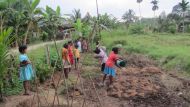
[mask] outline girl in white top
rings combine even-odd
[[[93,57],[98,58],[99,58],[101,62],[101,70],[103,73],[105,66],[105,64],[108,58],[108,57],[106,53],[103,49],[96,48],[96,50],[94,51],[96,55]]]

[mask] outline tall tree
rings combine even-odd
[[[156,0],[152,0],[151,2],[153,5],[152,9],[154,12],[154,18],[155,16],[156,9],[157,11],[159,9],[158,5],[158,1]]]
[[[132,9],[128,9],[130,10],[126,11],[122,17],[122,18],[125,22],[127,27],[129,26],[129,24],[135,21],[135,13]]]
[[[80,9],[74,9],[73,12],[72,16],[71,14],[70,16],[73,22],[76,22],[78,20],[76,19],[81,19],[82,17]]]
[[[34,16],[36,15],[36,12],[37,14],[40,9],[41,8],[37,8],[37,7],[40,2],[40,0],[32,0],[34,1],[30,0],[23,0],[26,6],[26,10],[28,13],[28,24],[24,39],[24,44],[27,44],[27,40],[29,31],[33,23]]]
[[[188,6],[189,4],[190,3],[185,0],[182,0],[179,4],[180,8],[181,7],[183,18],[183,34],[185,31],[185,12],[187,12]]]
[[[139,5],[139,9],[140,21],[141,22],[142,15],[141,10],[141,4],[143,0],[137,0],[137,2]]]

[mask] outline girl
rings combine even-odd
[[[26,54],[27,50],[27,46],[20,46],[19,49],[20,54],[19,58],[20,64],[20,78],[22,82],[23,80],[23,84],[25,92],[24,95],[29,95],[30,86],[30,82],[34,76],[34,75],[31,63],[27,55]]]
[[[87,42],[85,38],[83,38],[82,43],[82,48],[83,52],[87,52],[88,48]]]
[[[74,53],[75,65],[75,69],[78,69],[78,64],[80,57],[80,52],[78,48],[78,46],[79,45],[75,44]]]
[[[96,55],[93,57],[98,58],[99,58],[101,63],[101,71],[104,72],[105,66],[105,64],[108,58],[106,52],[104,50],[96,48],[96,50],[94,51]]]
[[[104,70],[104,74],[105,74],[103,78],[103,86],[105,81],[105,80],[108,74],[109,77],[110,83],[111,86],[113,83],[113,79],[116,75],[116,72],[115,67],[114,67],[116,62],[119,58],[118,54],[119,52],[119,48],[113,48],[112,51],[109,56],[107,61],[106,62],[105,69]]]
[[[81,39],[80,37],[77,41],[78,49],[80,53],[82,52],[82,48]]]
[[[71,66],[72,65],[74,64],[73,51],[73,45],[72,41],[69,41],[68,44],[68,53]]]
[[[70,71],[71,67],[70,60],[68,52],[68,44],[64,44],[63,48],[64,47],[62,50],[62,59],[64,67],[64,70],[65,78],[68,79],[68,74]]]

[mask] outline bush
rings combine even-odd
[[[48,33],[44,32],[43,31],[41,38],[42,41],[47,41],[48,39]]]
[[[133,24],[135,25],[130,25],[129,28],[129,34],[144,34],[144,27],[141,25]]]
[[[62,61],[61,58],[58,59],[58,56],[56,52],[51,52],[50,56],[51,55],[51,59],[50,59],[51,65],[53,68],[55,66],[57,71],[61,71],[62,70]],[[57,61],[57,63],[56,62]],[[55,65],[56,64],[56,65]]]
[[[169,33],[175,34],[176,33],[176,29],[175,25],[170,25],[168,28]]]
[[[123,46],[127,44],[126,40],[117,40],[113,42],[113,45],[118,44],[124,45]]]
[[[35,66],[36,68],[36,74],[40,82],[41,83],[45,82],[46,79],[50,78],[51,74],[51,72],[54,70],[48,65],[43,63],[42,64],[40,60]]]

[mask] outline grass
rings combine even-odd
[[[160,63],[163,67],[169,70],[176,69],[174,70],[186,71],[190,73],[190,47],[190,34],[152,34],[132,35],[128,35],[127,31],[123,30],[114,30],[110,32],[102,32],[103,42],[106,46],[110,48],[114,46],[116,44],[114,43],[119,43],[123,44],[124,47],[128,53],[139,53],[144,54],[149,56]]]

